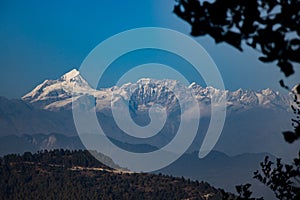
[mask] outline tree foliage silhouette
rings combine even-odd
[[[297,158],[295,158],[293,164],[282,164],[281,159],[277,159],[275,168],[274,163],[270,161],[268,157],[265,158],[264,162],[260,162],[261,170],[254,173],[254,178],[258,180],[269,187],[274,193],[277,198],[283,200],[296,200],[300,199],[300,151]]]
[[[258,59],[263,62],[271,62],[276,61],[278,66],[285,75],[287,77],[294,73],[294,68],[296,63],[300,63],[300,0],[216,0],[213,2],[194,0],[178,0],[174,8],[174,13],[179,17],[187,22],[191,25],[191,35],[196,36],[202,36],[207,34],[213,38],[216,43],[225,42],[241,51],[243,50],[242,46],[243,42],[250,47],[262,53],[262,56]]]
[[[243,52],[243,44],[245,44],[261,53],[263,55],[258,59],[263,62],[275,62],[287,78],[294,73],[294,68],[300,61],[300,0],[217,0],[213,1],[185,0],[176,0],[177,4],[174,7],[174,13],[179,17],[187,22],[191,25],[191,35],[196,36],[210,35],[216,43],[225,42]],[[300,151],[298,157],[294,159],[294,163],[290,165],[286,165],[282,164],[280,159],[277,159],[276,166],[270,160],[267,156],[261,164],[261,170],[254,173],[254,178],[266,185],[272,190],[278,199],[287,200],[293,200],[300,199]],[[292,119],[294,130],[284,132],[283,134],[286,141],[292,143],[300,138],[300,84],[293,90],[294,98],[294,102],[291,106],[296,117]],[[249,189],[251,184],[236,186],[238,194],[237,199],[244,200],[256,200],[256,198],[251,197],[252,193]],[[289,90],[289,87],[284,84],[283,80],[278,81],[282,87]],[[225,199],[230,199],[225,196]]]
[[[296,86],[293,92],[294,98],[294,104],[291,105],[291,107],[295,115],[296,115],[295,118],[292,119],[292,124],[294,128],[294,130],[292,131],[287,131],[283,132],[284,137],[287,142],[292,143],[297,140],[300,139],[300,98],[299,100],[300,92],[300,84]]]
[[[243,185],[240,185],[236,186],[236,190],[238,194],[238,196],[231,196],[227,193],[224,191],[222,191],[223,195],[223,196],[222,200],[263,200],[263,198],[262,197],[258,198],[250,197],[252,196],[252,192],[250,190],[251,184],[247,184]]]

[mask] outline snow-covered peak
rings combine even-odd
[[[72,70],[68,72],[62,76],[61,76],[60,80],[65,81],[69,81],[73,79],[74,78],[79,75],[79,71],[75,69],[72,69]]]
[[[43,108],[48,108],[49,105],[58,102],[60,106],[66,104],[58,101],[63,101],[67,99],[69,102],[72,95],[79,95],[92,93],[93,91],[89,84],[84,80],[76,69],[74,69],[55,80],[46,80],[35,88],[29,93],[22,97],[22,99],[28,102],[36,105]]]
[[[269,88],[266,89],[262,90],[261,89],[261,93],[264,95],[274,95],[274,91]]]
[[[147,84],[152,83],[156,80],[149,78],[142,78],[140,79],[135,83],[140,84]]]
[[[48,82],[48,80],[45,80],[45,81],[37,86],[30,92],[23,96],[22,99],[36,98],[35,97],[36,95],[41,92],[43,88]]]
[[[189,86],[189,88],[193,88],[198,86],[197,85],[196,82],[192,82]]]
[[[159,80],[150,78],[143,78],[139,79],[136,83],[136,84],[141,85],[154,85],[152,86],[158,85],[173,86],[177,85],[181,85],[181,83],[180,82],[176,80],[166,79]]]

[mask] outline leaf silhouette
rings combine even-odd
[[[191,35],[196,36],[210,35],[214,39],[216,43],[225,42],[230,45],[241,51],[243,49],[242,44],[244,40],[249,47],[259,50],[263,55],[258,58],[263,62],[270,62],[277,61],[277,64],[286,77],[291,76],[294,72],[294,66],[300,66],[293,63],[300,63],[300,11],[300,0],[216,0],[212,1],[186,0],[177,0],[177,4],[174,8],[174,13],[191,25]]]

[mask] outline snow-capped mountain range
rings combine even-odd
[[[94,98],[96,102],[96,110],[100,111],[103,109],[110,108],[111,102],[118,101],[120,98],[133,103],[139,109],[143,109],[149,107],[154,103],[157,103],[170,109],[178,104],[177,99],[172,91],[176,89],[180,95],[184,95],[186,90],[192,91],[199,103],[200,107],[206,107],[209,105],[213,96],[217,101],[226,98],[227,109],[234,108],[242,108],[246,109],[254,107],[277,108],[288,110],[291,100],[288,95],[283,95],[270,89],[266,89],[258,91],[247,90],[239,89],[235,91],[221,90],[211,87],[202,87],[194,82],[188,86],[186,86],[175,80],[157,80],[146,78],[141,79],[134,83],[128,83],[119,87],[115,86],[110,88],[104,88],[97,90],[91,88],[87,81],[83,78],[77,70],[73,69],[56,80],[46,80],[24,96],[21,98],[25,101],[28,102],[36,107],[48,110],[70,110],[72,107],[72,96],[74,100],[84,95],[88,95]],[[188,101],[187,96],[184,100]]]
[[[92,100],[85,105],[96,106],[97,115],[99,123],[107,135],[117,141],[121,141],[127,144],[150,145],[159,148],[169,143],[177,132],[180,121],[180,112],[178,112],[178,95],[185,103],[189,103],[191,96],[184,96],[189,90],[193,93],[199,104],[201,115],[196,137],[188,152],[198,151],[211,120],[211,98],[215,99],[217,103],[226,97],[227,113],[225,123],[219,140],[215,147],[216,150],[232,155],[243,153],[271,152],[275,155],[281,157],[288,157],[299,151],[299,142],[293,146],[284,142],[282,132],[292,130],[291,121],[293,113],[289,106],[293,99],[286,95],[281,94],[270,89],[256,91],[239,89],[235,91],[222,90],[211,87],[203,87],[195,83],[185,85],[175,80],[157,80],[146,78],[141,79],[134,83],[127,83],[119,87],[115,86],[110,88],[93,89],[77,70],[72,70],[56,80],[46,80],[31,91],[20,100],[9,100],[4,97],[0,98],[0,136],[15,135],[20,136],[24,134],[32,135],[41,133],[46,134],[59,133],[69,136],[77,136],[77,132],[72,113],[72,100],[77,99]],[[146,139],[135,138],[128,135],[119,127],[112,115],[111,104],[121,101],[128,102],[130,116],[135,123],[141,126],[149,124],[149,108],[154,104],[158,104],[165,108],[168,114],[163,129],[154,136]],[[175,97],[173,90],[177,92]],[[95,133],[91,130],[87,133]],[[84,103],[86,101],[78,101]]]

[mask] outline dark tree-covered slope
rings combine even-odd
[[[140,173],[133,173],[126,171],[111,169],[100,163],[90,155],[88,151],[76,151],[54,150],[35,153],[37,154],[26,153],[21,156],[13,154],[5,156],[1,158],[0,173],[0,199],[46,199],[56,199],[133,199],[205,199],[210,195],[209,199],[222,199],[222,192],[210,186],[208,183],[188,180],[183,178],[176,178],[169,176],[159,174],[159,175]]]

